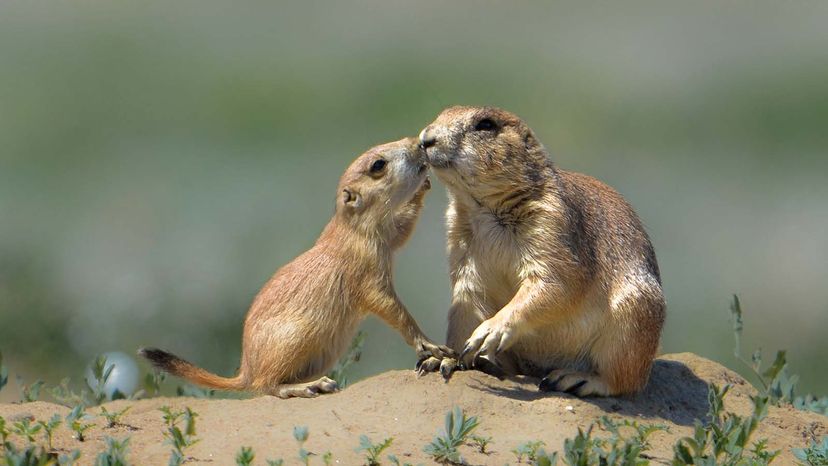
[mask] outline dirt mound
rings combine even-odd
[[[651,454],[657,464],[672,458],[671,448],[677,439],[691,434],[693,421],[707,414],[707,383],[734,385],[726,399],[726,408],[743,416],[751,413],[750,395],[756,392],[742,377],[720,365],[689,353],[663,356],[656,363],[648,389],[634,398],[578,399],[567,395],[538,393],[534,380],[501,380],[476,372],[457,373],[447,385],[435,374],[417,379],[413,371],[392,371],[361,381],[336,394],[312,399],[282,400],[270,397],[241,400],[212,400],[185,398],[161,398],[137,401],[117,401],[105,405],[110,411],[132,406],[123,419],[124,426],[103,429],[104,420],[98,417],[83,444],[71,438],[69,431],[61,426],[53,444],[65,452],[79,447],[86,465],[104,448],[104,437],[130,437],[130,457],[136,464],[167,465],[171,447],[163,442],[160,406],[189,407],[197,413],[197,437],[202,440],[188,451],[192,457],[186,464],[232,464],[240,446],[254,447],[257,464],[265,464],[265,458],[284,458],[287,464],[297,463],[297,444],[293,437],[293,426],[307,426],[311,434],[304,448],[318,454],[332,452],[335,464],[362,464],[362,454],[355,452],[361,433],[377,441],[393,436],[393,444],[382,456],[392,452],[404,462],[432,464],[422,449],[442,427],[445,413],[455,405],[480,418],[479,434],[494,438],[488,456],[463,446],[463,455],[470,464],[499,465],[516,462],[511,449],[529,440],[544,440],[548,450],[560,450],[564,440],[603,415],[669,425],[670,431],[653,433]],[[825,416],[773,406],[754,438],[769,438],[770,448],[783,450],[776,464],[794,464],[790,450],[828,433]],[[11,421],[25,415],[45,420],[56,412],[65,416],[69,410],[51,403],[0,404],[0,415]],[[90,408],[89,413],[97,413],[100,408]]]

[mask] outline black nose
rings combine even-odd
[[[427,127],[421,132],[420,137],[420,145],[424,150],[435,145],[437,141],[436,136],[429,132]]]

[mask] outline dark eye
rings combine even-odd
[[[497,129],[497,125],[492,119],[488,118],[484,118],[477,123],[474,130],[481,131],[489,131]]]
[[[387,162],[386,161],[382,159],[378,159],[371,165],[370,170],[371,173],[378,173],[382,171],[385,167]]]

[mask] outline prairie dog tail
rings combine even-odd
[[[191,363],[172,354],[156,348],[142,348],[138,350],[138,354],[149,360],[155,367],[171,374],[182,378],[192,383],[213,389],[238,391],[247,389],[241,374],[231,378],[222,377],[196,366]]]

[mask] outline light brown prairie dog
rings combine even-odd
[[[419,136],[436,176],[449,188],[449,205],[447,213],[448,245],[452,291],[447,344],[458,352],[462,350],[461,361],[467,368],[494,364],[507,374],[521,374],[541,377],[540,390],[566,391],[580,396],[631,394],[645,387],[658,344],[666,312],[659,271],[652,245],[633,209],[615,190],[589,176],[557,169],[529,127],[512,113],[490,107],[452,107],[443,111]],[[452,371],[457,361],[424,361],[425,371],[440,367],[444,375]]]
[[[233,378],[220,377],[166,352],[155,349],[142,349],[138,352],[159,368],[196,384],[216,389],[250,391],[282,397],[310,397],[337,390],[336,383],[323,375],[333,366],[350,342],[361,320],[369,314],[378,316],[401,333],[407,343],[415,348],[420,359],[455,354],[447,348],[435,345],[423,333],[396,295],[392,281],[392,252],[404,244],[412,232],[422,206],[425,193],[430,187],[423,151],[414,137],[371,148],[352,163],[340,180],[334,216],[312,248],[277,271],[257,295],[245,319],[243,334],[242,355],[239,373]]]

